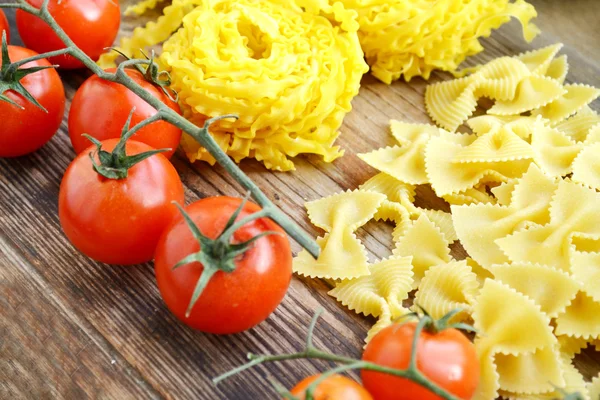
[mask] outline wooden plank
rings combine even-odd
[[[353,356],[359,356],[365,332],[373,321],[348,312],[326,295],[330,287],[322,281],[295,278],[284,302],[268,321],[245,334],[223,337],[207,335],[190,330],[178,322],[164,306],[157,291],[151,264],[122,268],[99,265],[78,254],[62,235],[57,216],[57,197],[61,176],[73,156],[64,122],[58,135],[35,155],[12,160],[0,160],[0,277],[2,281],[2,314],[0,351],[0,397],[104,398],[173,398],[226,399],[273,398],[273,392],[266,378],[272,375],[288,388],[308,374],[317,372],[325,364],[305,361],[257,368],[214,389],[209,379],[243,362],[246,352],[277,352],[297,350],[302,346],[306,325],[316,307],[323,306],[327,311],[316,331],[316,344],[326,349]],[[392,143],[387,129],[390,117],[410,121],[430,122],[423,107],[423,96],[427,83],[419,79],[387,86],[367,75],[363,80],[363,87],[341,129],[340,145],[346,149],[346,156],[330,165],[312,157],[297,159],[297,171],[289,173],[270,173],[256,162],[244,161],[242,167],[279,206],[308,231],[316,235],[321,233],[308,223],[302,205],[305,201],[356,187],[375,173],[355,155]],[[593,0],[552,1],[535,0],[541,15],[539,25],[545,33],[529,46],[521,39],[519,25],[513,21],[484,41],[486,52],[469,60],[471,64],[564,40],[571,67],[568,80],[600,86],[600,48],[596,17],[600,12],[600,3]],[[174,162],[186,186],[186,201],[217,194],[240,195],[241,189],[221,168],[198,164],[190,166],[179,153]],[[390,227],[383,224],[369,224],[358,232],[374,260],[390,254]],[[588,351],[578,364],[588,377],[600,370],[600,356]],[[65,74],[67,93],[70,99],[84,75]],[[419,204],[430,206],[442,204],[427,191],[419,191]],[[139,20],[126,19],[120,34],[127,34]],[[448,74],[434,73],[433,81],[446,79]],[[600,110],[598,100],[592,107]]]

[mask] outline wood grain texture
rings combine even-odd
[[[319,362],[301,361],[256,368],[215,388],[210,382],[211,378],[243,362],[247,352],[280,352],[297,350],[302,347],[307,323],[317,307],[324,307],[326,312],[315,333],[317,346],[344,354],[359,357],[365,334],[372,321],[345,310],[326,294],[330,286],[321,281],[294,278],[286,299],[268,321],[244,334],[222,337],[207,335],[187,329],[170,314],[160,299],[151,264],[123,268],[100,265],[77,253],[62,234],[57,217],[57,195],[62,174],[73,157],[64,121],[60,131],[50,143],[33,155],[16,159],[0,159],[0,399],[49,398],[82,399],[88,398],[259,399],[276,398],[266,378],[272,376],[289,388],[300,379],[327,366]],[[353,101],[354,110],[346,117],[339,142],[347,155],[330,165],[312,157],[297,159],[297,171],[286,173],[269,173],[257,162],[243,162],[242,167],[276,203],[305,229],[314,234],[320,233],[308,223],[302,203],[357,186],[375,173],[358,159],[356,155],[392,143],[387,124],[391,118],[417,122],[430,122],[423,107],[423,96],[427,83],[419,79],[387,86],[366,75],[360,95]],[[560,41],[567,44],[563,52],[569,55],[570,69],[568,81],[600,86],[600,2],[593,0],[535,0],[540,16],[538,23],[544,33],[530,45],[522,41],[519,25],[512,21],[484,42],[487,51],[467,61],[471,64]],[[180,154],[173,160],[185,184],[187,202],[211,195],[240,195],[240,187],[219,167],[212,168],[204,164],[189,165]],[[390,254],[390,227],[384,224],[369,224],[357,232],[374,260]],[[598,374],[600,367],[600,355],[589,351],[578,359],[578,365],[587,377]],[[64,74],[67,96],[71,98],[85,74]],[[418,204],[439,207],[444,205],[428,191],[419,191]],[[125,18],[120,34],[127,34],[139,21]],[[447,78],[448,74],[436,73],[431,80],[438,81]],[[459,246],[453,253],[462,258]],[[599,101],[592,108],[600,110]]]

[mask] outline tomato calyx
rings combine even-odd
[[[178,93],[174,90],[170,88],[172,81],[169,71],[161,70],[158,65],[154,60],[155,56],[154,50],[151,51],[151,55],[150,57],[140,49],[141,52],[148,62],[143,64],[133,64],[133,67],[142,74],[147,81],[154,85],[158,86],[167,97],[174,102],[178,102]],[[117,48],[111,48],[111,50],[117,53],[130,62],[131,58]]]
[[[8,45],[5,30],[2,33],[2,46],[1,50],[2,56],[2,64],[0,67],[0,101],[5,101],[23,110],[23,107],[5,95],[5,92],[12,90],[22,96],[28,101],[45,112],[47,111],[29,92],[20,82],[25,76],[47,69],[54,68],[57,66],[39,66],[28,68],[19,68],[22,64],[41,58],[36,56],[16,63],[12,63],[9,56]]]
[[[120,140],[111,153],[102,149],[103,143],[88,134],[83,135],[96,146],[96,151],[89,154],[94,170],[99,174],[105,178],[118,180],[127,178],[129,169],[148,158],[154,155],[172,150],[168,148],[153,150],[137,154],[130,156],[126,154],[126,143],[138,130],[152,122],[149,118],[130,129],[131,120],[135,109],[133,107],[123,128]],[[95,159],[95,154],[98,154],[99,164]]]
[[[230,217],[223,230],[216,239],[211,239],[204,235],[189,215],[181,205],[174,203],[178,208],[191,232],[200,245],[200,250],[184,258],[172,267],[173,270],[191,263],[197,262],[203,264],[203,270],[197,283],[185,314],[186,319],[190,316],[192,309],[213,276],[218,271],[230,273],[236,270],[236,259],[248,251],[254,242],[263,237],[270,235],[281,235],[281,232],[265,231],[244,242],[238,243],[232,243],[232,235],[245,224],[268,215],[265,209],[249,215],[236,223],[237,219],[248,200],[249,195],[243,199],[240,205]]]
[[[423,322],[423,329],[430,333],[435,334],[448,329],[456,329],[476,333],[476,329],[472,326],[468,324],[459,322],[460,323],[451,323],[452,318],[464,310],[458,308],[450,311],[439,319],[435,319],[424,309],[418,305],[414,305],[421,310],[422,314],[415,312],[407,314],[402,318],[416,317],[421,322]]]

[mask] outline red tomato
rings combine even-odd
[[[185,314],[191,299],[195,287],[204,268],[200,263],[191,263],[173,270],[173,266],[190,254],[198,252],[200,247],[182,217],[178,217],[165,232],[158,244],[155,256],[155,269],[159,290],[168,308],[183,322],[193,328],[206,332],[221,334],[237,333],[248,329],[260,323],[272,313],[282,300],[290,283],[292,272],[292,260],[289,242],[286,236],[276,235],[265,236],[254,242],[250,249],[236,260],[236,269],[230,273],[219,271],[215,273],[191,311],[190,316],[186,318]],[[241,199],[228,197],[212,197],[198,201],[188,206],[186,210],[203,234],[214,240],[223,230],[228,220],[241,203]],[[270,219],[261,218],[246,224],[234,233],[232,242],[241,243],[265,231],[274,231],[284,233],[282,229]],[[260,210],[259,206],[248,202],[240,213],[240,219]]]
[[[7,38],[7,42],[10,42],[10,33],[9,24],[6,16],[2,10],[0,8],[0,36],[1,38],[2,31],[6,31]]]
[[[466,400],[472,398],[479,382],[479,363],[474,346],[464,334],[454,328],[443,330],[437,333],[422,332],[418,342],[417,359],[417,367],[425,376],[442,388],[460,398]],[[409,365],[413,338],[415,333],[416,323],[412,322],[403,324],[395,324],[384,329],[374,336],[365,349],[362,360],[389,367],[399,369],[406,369]],[[375,400],[441,400],[441,398],[419,385],[406,379],[378,372],[362,370],[361,374],[364,386],[371,394]]]
[[[369,392],[359,384],[353,380],[340,375],[334,375],[327,378],[317,386],[313,394],[313,400],[371,400],[373,399]],[[305,392],[312,382],[317,379],[320,375],[315,375],[306,378],[300,382],[291,390],[291,394],[303,400],[305,397]]]
[[[99,58],[106,48],[112,45],[118,33],[120,22],[120,9],[119,2],[114,0],[50,0],[49,11],[59,25],[78,47],[95,61]],[[17,28],[22,39],[26,46],[41,53],[61,49],[65,47],[63,42],[52,30],[49,26],[40,19],[22,10],[17,10],[16,15]],[[61,68],[72,69],[84,67],[81,62],[70,56],[63,55],[49,59],[54,64],[58,64]],[[35,7],[40,8],[44,0],[27,0],[28,3]]]
[[[6,96],[22,107],[22,109],[5,101],[0,101],[0,157],[13,157],[25,155],[38,149],[50,140],[60,126],[64,114],[65,102],[64,87],[58,74],[54,69],[50,68],[26,76],[19,81],[27,90],[46,110],[46,112],[30,102],[21,95],[12,91],[5,92]],[[37,55],[34,51],[20,47],[8,45],[9,58],[14,62]],[[27,68],[39,66],[51,66],[47,60],[43,59],[25,64],[22,68]],[[0,53],[0,63],[2,58]]]
[[[69,132],[72,144],[78,155],[89,146],[90,141],[81,135],[85,133],[101,141],[107,139],[120,137],[122,129],[133,107],[135,107],[131,125],[132,127],[143,120],[157,113],[154,108],[124,86],[119,84],[103,80],[94,75],[84,82],[77,92],[72,102],[69,117]],[[157,121],[143,128],[134,135],[134,139],[147,144],[156,149],[165,148],[172,148],[172,152],[162,153],[169,159],[177,148],[181,139],[182,131],[176,127],[164,121]],[[181,113],[178,104],[167,97],[159,88],[148,82],[138,70],[127,69],[126,73],[137,83],[176,112]]]
[[[59,196],[59,216],[62,227],[67,237],[77,249],[94,260],[110,264],[132,265],[152,260],[157,243],[164,229],[178,212],[172,201],[184,204],[184,190],[176,170],[166,158],[160,154],[152,156],[129,169],[127,178],[118,180],[104,178],[93,170],[88,153],[95,149],[91,147],[87,151],[76,157],[66,171],[61,184]],[[133,155],[153,149],[141,142],[127,141],[126,146],[127,155]],[[115,138],[103,142],[103,150],[112,151],[118,142]]]

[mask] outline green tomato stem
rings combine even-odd
[[[162,119],[176,126],[191,136],[214,157],[221,166],[244,188],[250,192],[252,196],[265,211],[267,216],[272,219],[315,258],[320,254],[320,248],[313,238],[303,230],[284,213],[274,205],[258,187],[220,147],[209,133],[207,128],[197,126],[186,119],[171,109],[138,84],[125,73],[124,68],[138,64],[151,64],[151,60],[127,60],[120,64],[115,73],[106,72],[93,60],[77,47],[73,41],[58,24],[49,12],[48,7],[49,0],[44,0],[42,6],[38,9],[30,5],[24,0],[17,0],[17,3],[0,3],[0,8],[9,8],[20,9],[38,17],[48,24],[65,45],[67,49],[62,54],[68,54],[77,59],[101,79],[121,84],[126,87],[156,109]]]

